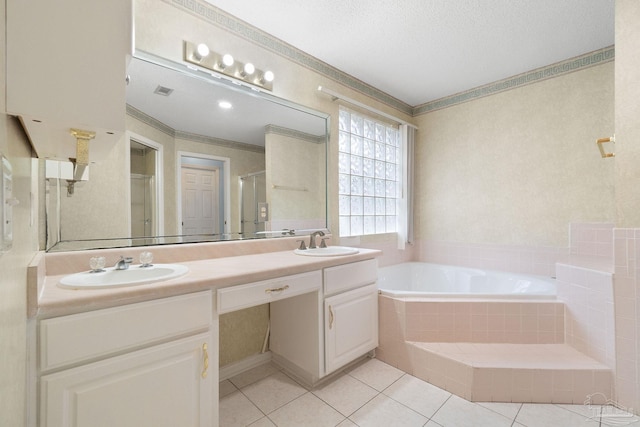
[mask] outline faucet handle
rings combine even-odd
[[[326,237],[321,239],[320,248],[327,248],[326,240],[330,239],[330,237]]]
[[[153,266],[152,265],[153,258],[153,254],[151,252],[147,251],[143,251],[139,256],[140,263],[140,267],[144,268]]]
[[[91,257],[90,260],[90,268],[91,268],[90,272],[93,273],[97,273],[106,271],[104,269],[106,260],[104,256],[98,256],[96,257]]]
[[[304,240],[297,240],[297,242],[300,242],[300,245],[298,249],[301,250],[306,250],[307,248],[305,244]]]

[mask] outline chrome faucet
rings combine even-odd
[[[127,270],[129,267],[129,263],[130,265],[133,261],[133,257],[127,257],[121,256],[119,261],[116,262],[115,267],[114,265],[115,270]]]
[[[311,232],[310,238],[309,249],[314,249],[317,247],[316,244],[316,236],[321,235],[319,236],[324,236],[325,234],[323,231],[319,230],[312,233]]]

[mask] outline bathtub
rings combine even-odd
[[[556,286],[553,279],[502,272],[419,262],[410,262],[386,267],[378,268],[378,287],[382,295],[397,298],[427,298],[492,299],[556,299]]]

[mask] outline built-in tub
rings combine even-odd
[[[553,279],[541,277],[524,275],[502,272],[419,262],[409,262],[380,268],[378,275],[378,286],[381,294],[396,298],[450,298],[473,299],[556,299],[556,286]]]

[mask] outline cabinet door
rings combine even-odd
[[[377,286],[374,284],[330,297],[325,300],[325,361],[327,374],[343,366],[377,347],[378,343],[378,333]]]
[[[198,335],[41,377],[41,402],[40,425],[51,427],[129,427],[152,426],[156,427],[195,426],[208,426],[217,425],[217,408],[214,404],[213,384],[217,387],[216,371],[218,358],[213,357],[215,351],[209,332]],[[212,359],[208,361],[208,354],[212,354]]]

